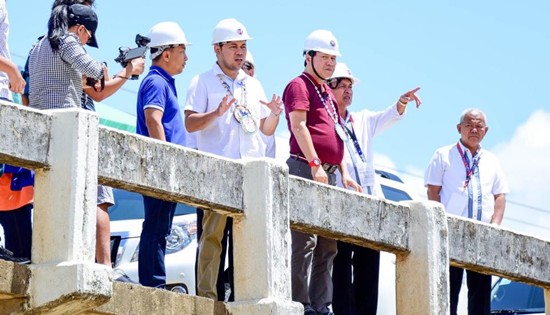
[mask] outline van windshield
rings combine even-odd
[[[493,286],[491,294],[491,304],[492,314],[533,314],[544,313],[544,293],[542,288],[508,280],[509,279],[500,278]]]
[[[115,200],[115,205],[109,208],[109,212],[110,220],[115,221],[123,220],[140,219],[144,219],[144,211],[143,198],[140,194],[119,189],[113,189]],[[178,204],[176,208],[175,215],[192,214],[196,214],[196,209],[190,206],[183,204]]]

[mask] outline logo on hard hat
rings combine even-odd
[[[239,28],[238,30],[237,28],[237,34],[239,35],[243,35],[243,30]]]
[[[348,69],[347,72],[348,75],[351,76],[352,76],[351,70]]]
[[[333,40],[331,40],[330,43],[331,46],[334,47],[336,46],[336,42]]]

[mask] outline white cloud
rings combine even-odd
[[[550,183],[550,112],[539,110],[532,114],[526,122],[518,127],[510,141],[498,145],[492,151],[498,156],[512,192],[508,195],[508,202],[503,225],[542,238],[550,239],[550,207],[548,201],[548,195]],[[530,205],[544,211],[538,211],[518,204]],[[520,221],[530,222],[531,226]]]

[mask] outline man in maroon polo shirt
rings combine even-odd
[[[343,186],[362,191],[361,187],[350,178],[344,160],[344,144],[342,139],[346,136],[339,120],[336,101],[331,90],[324,81],[333,74],[336,63],[336,57],[340,55],[337,40],[331,32],[326,30],[315,30],[306,39],[303,52],[305,57],[305,71],[288,84],[283,94],[283,99],[288,126],[291,133],[290,142],[290,157],[287,161],[290,174],[332,185],[336,184],[335,170],[340,169]],[[337,251],[336,241],[319,236],[291,230],[292,238],[292,299],[303,304],[305,315],[324,315],[331,314],[329,307],[332,301],[332,285],[331,274],[332,264]],[[311,277],[308,282],[308,270],[311,264]]]

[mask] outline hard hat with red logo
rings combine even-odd
[[[314,31],[308,35],[305,41],[303,50],[305,54],[309,51],[316,51],[336,56],[341,56],[339,49],[338,41],[331,31],[319,29]]]
[[[245,41],[253,38],[249,36],[249,35],[245,27],[242,23],[237,20],[233,18],[229,18],[220,21],[214,28],[213,34],[212,45],[216,44],[233,41]]]

